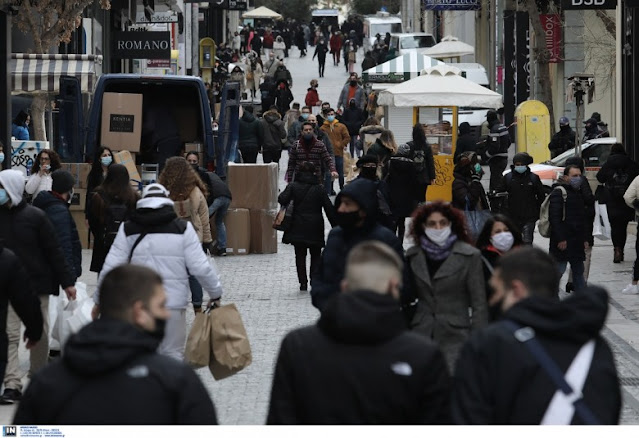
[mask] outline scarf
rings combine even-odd
[[[427,257],[432,260],[437,261],[445,260],[451,253],[453,244],[457,241],[457,237],[455,234],[451,234],[447,240],[444,246],[440,246],[431,241],[425,236],[420,236],[420,244],[422,248],[426,253]]]

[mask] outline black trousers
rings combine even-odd
[[[623,249],[625,245],[627,238],[627,227],[630,220],[629,216],[624,214],[620,216],[609,216],[610,223],[611,227],[611,235],[613,246]]]
[[[242,155],[243,163],[256,163],[257,159],[258,152],[258,148],[256,147],[242,148],[240,147],[239,149]]]
[[[263,160],[264,163],[267,164],[273,162],[277,163],[279,166],[279,161],[281,157],[281,150],[263,150],[262,154]]]
[[[318,61],[319,67],[318,72],[321,78],[324,74],[326,58],[324,57],[322,58],[318,57]]]
[[[502,179],[502,173],[506,168],[508,159],[505,157],[493,157],[488,161],[490,173],[489,191],[495,191],[500,184]]]
[[[298,279],[300,284],[308,284],[308,278],[306,270],[306,263],[307,249],[310,253],[311,258],[310,269],[311,277],[319,266],[321,254],[321,246],[315,246],[299,245],[294,245],[295,251],[295,257]]]
[[[405,217],[394,217],[395,223],[395,231],[399,240],[403,244],[405,233],[406,235],[405,222]]]

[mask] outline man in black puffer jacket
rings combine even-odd
[[[483,148],[483,158],[488,163],[490,170],[490,178],[489,189],[491,192],[496,190],[501,181],[503,171],[506,169],[508,157],[508,150],[511,144],[511,140],[507,127],[500,122],[497,112],[493,111],[489,111],[487,115],[487,119],[490,132],[486,138],[486,142]]]
[[[261,123],[256,118],[253,114],[253,106],[245,106],[243,114],[239,121],[239,134],[238,147],[242,155],[243,161],[245,163],[256,163],[257,156],[259,151],[262,146],[263,138],[263,131]]]
[[[277,108],[273,106],[268,111],[263,114],[263,118],[260,122],[262,125],[263,138],[262,149],[263,161],[265,164],[274,162],[278,164],[281,157],[282,149],[287,140],[287,133],[285,127]]]
[[[445,424],[449,422],[449,398],[450,378],[442,353],[436,345],[421,335],[408,331],[399,308],[399,291],[402,278],[403,263],[393,249],[379,242],[368,242],[357,245],[349,254],[345,278],[341,291],[326,306],[317,324],[292,331],[283,340],[275,369],[267,424]]]
[[[115,425],[203,424],[210,425],[217,424],[215,409],[206,390],[193,370],[186,365],[155,352],[162,339],[169,312],[166,306],[166,296],[161,277],[149,268],[132,265],[121,265],[107,274],[101,283],[101,318],[91,323],[69,338],[62,357],[33,377],[15,415],[13,423],[37,425],[50,424]]]
[[[557,396],[560,392],[527,345],[531,336],[535,338],[564,374],[569,368],[585,370],[582,383],[578,379],[571,379],[573,390],[583,395],[583,401],[602,425],[618,424],[621,408],[621,392],[615,363],[610,347],[601,335],[608,309],[608,295],[604,289],[592,287],[582,293],[575,293],[563,301],[557,299],[560,278],[553,260],[544,252],[535,248],[525,248],[510,252],[503,256],[491,280],[494,292],[489,304],[503,314],[501,320],[473,333],[462,350],[455,373],[452,406],[453,419],[456,424],[479,425],[586,424],[574,408],[569,397]],[[592,353],[591,360],[572,368],[577,352]],[[511,321],[522,327],[530,327],[535,331],[519,331],[517,339]]]
[[[20,171],[12,170],[5,170],[0,173],[0,198],[0,236],[7,248],[11,249],[20,259],[28,273],[32,290],[39,296],[44,323],[42,339],[30,352],[30,374],[34,373],[47,364],[49,351],[48,334],[49,329],[48,312],[49,295],[58,295],[60,286],[64,289],[69,299],[75,299],[75,275],[66,263],[64,254],[57,239],[55,230],[44,212],[28,204],[22,197],[25,185],[24,175]],[[18,349],[20,338],[20,320],[11,309],[7,318],[8,352],[8,360],[4,383],[5,389],[0,403],[10,404],[20,399],[22,387],[22,374],[19,368]]]
[[[73,194],[74,177],[67,171],[60,169],[52,173],[52,191],[41,191],[33,202],[34,206],[39,208],[44,211],[51,222],[55,230],[67,264],[73,271],[73,275],[76,280],[82,273],[82,249],[76,225],[69,211],[69,202]]]
[[[364,178],[358,178],[344,187],[342,191],[336,197],[335,204],[339,226],[333,228],[329,234],[322,256],[319,269],[312,274],[311,281],[311,294],[313,305],[321,311],[332,296],[336,295],[341,281],[344,277],[344,273],[346,258],[350,250],[359,243],[369,240],[376,240],[391,246],[403,261],[404,257],[404,250],[399,240],[392,231],[378,223],[378,202],[377,185],[373,182]],[[404,279],[408,279],[406,269],[404,269]],[[404,281],[404,294],[408,281]]]

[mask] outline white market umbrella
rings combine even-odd
[[[241,16],[245,19],[273,19],[277,20],[282,19],[282,15],[266,7],[262,6],[245,13]]]
[[[446,64],[429,68],[423,71],[421,75],[415,78],[389,88],[379,93],[378,104],[399,107],[440,106],[451,106],[485,108],[492,108],[497,109],[503,106],[501,95],[462,77],[460,69]]]
[[[459,40],[458,38],[449,35],[444,37],[441,42],[429,48],[422,50],[421,53],[435,58],[454,58],[466,55],[473,55],[475,51],[474,47]]]
[[[362,73],[362,78],[364,82],[381,82],[385,83],[394,82],[402,82],[413,78],[419,76],[423,69],[444,63],[425,55],[412,51],[371,68]]]

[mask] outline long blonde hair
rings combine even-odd
[[[395,141],[392,131],[388,130],[384,130],[381,134],[379,138],[380,142],[388,149],[394,154],[396,154],[398,149],[398,146]]]
[[[194,169],[191,167],[183,157],[172,157],[167,160],[164,168],[159,177],[158,182],[166,187],[170,194],[169,198],[175,201],[180,201],[188,199],[191,193],[195,187],[199,188],[205,198],[208,196],[208,191],[206,186]]]

